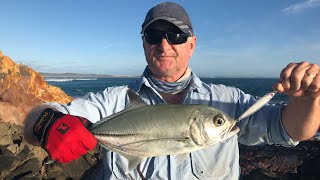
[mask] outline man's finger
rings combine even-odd
[[[282,85],[285,90],[288,89],[290,89],[290,77],[292,73],[293,69],[298,65],[295,63],[291,63],[289,64],[281,71],[280,76],[280,81]]]
[[[304,79],[305,75],[305,73],[310,67],[310,63],[308,62],[301,62],[297,64],[298,65],[294,67],[290,75],[290,91],[294,93],[294,92],[299,90],[303,88],[305,88],[304,89],[308,87],[312,81],[311,79],[311,81],[308,79]]]
[[[319,91],[320,87],[320,76],[319,74],[315,76],[312,80],[312,81],[308,87],[307,91],[314,92],[315,92]]]
[[[278,82],[274,84],[273,84],[272,88],[274,92],[275,91],[278,93],[283,93],[284,92],[284,88],[282,84],[280,83],[282,82]]]

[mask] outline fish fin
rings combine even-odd
[[[114,152],[122,156],[126,159],[127,159],[128,163],[128,166],[125,173],[126,174],[130,173],[130,171],[131,171],[139,165],[143,160],[143,158],[136,156],[134,156],[123,151],[116,149],[112,147],[106,146],[106,145],[102,143],[102,145],[99,141],[99,144],[103,147],[107,149],[109,149]]]
[[[134,109],[141,107],[143,107],[149,105],[141,99],[141,97],[136,94],[133,90],[129,89],[128,89],[127,93],[129,98],[129,105],[122,110],[118,112],[104,118],[103,118],[99,121],[95,123],[91,126],[89,130],[93,130],[94,128],[107,121],[119,115]]]
[[[124,155],[124,156],[128,161],[128,166],[126,171],[125,174],[127,174],[139,165],[143,160],[143,158],[135,156],[129,155]]]
[[[140,96],[136,94],[133,90],[129,89],[128,89],[127,93],[130,101],[130,103],[128,107],[126,107],[126,110],[130,110],[135,109],[139,107],[147,106],[148,104],[142,100]]]
[[[176,161],[176,165],[179,166],[184,160],[188,158],[189,154],[190,153],[182,153],[184,154],[179,154],[175,156]]]

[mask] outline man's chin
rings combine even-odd
[[[169,69],[157,68],[153,70],[151,70],[151,71],[153,75],[157,78],[165,77],[169,77],[173,74]]]

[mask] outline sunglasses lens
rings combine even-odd
[[[144,33],[144,37],[147,43],[152,44],[150,45],[155,45],[160,43],[162,39],[163,36],[161,32],[159,31],[149,31]]]
[[[167,35],[167,40],[168,40],[170,44],[182,44],[186,42],[188,38],[189,35],[186,33],[181,33],[177,34],[179,33],[168,32]]]
[[[189,36],[189,34],[187,33],[177,33],[171,32],[153,31],[148,31],[144,33],[144,37],[147,43],[148,43],[152,45],[160,44],[161,42],[163,37],[165,37],[169,43],[174,45],[181,44],[185,43],[187,40]]]

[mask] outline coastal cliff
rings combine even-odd
[[[23,135],[23,121],[30,110],[34,107],[47,102],[69,103],[74,98],[66,94],[63,90],[58,87],[49,85],[41,75],[29,67],[22,64],[17,64],[9,57],[3,55],[0,50],[0,163],[0,179],[50,179],[55,178],[62,179],[73,178],[78,179],[92,175],[95,170],[95,164],[99,163],[100,155],[100,151],[98,147],[81,158],[71,163],[67,164],[54,163],[46,164],[47,152],[38,146],[32,146],[25,141]]]
[[[46,102],[51,102],[53,101],[62,103],[66,103],[70,102],[73,98],[67,95],[64,91],[57,87],[49,85],[42,76],[35,71],[28,67],[22,64],[17,64],[12,61],[8,56],[4,56],[0,50],[0,117],[0,121],[9,122],[19,125],[22,125],[24,119],[29,111],[34,107]]]

